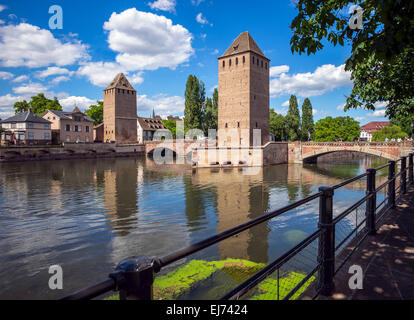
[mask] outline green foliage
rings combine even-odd
[[[292,95],[290,98],[289,105],[289,109],[286,118],[287,125],[288,131],[288,140],[291,141],[297,141],[301,139],[300,124],[300,114],[298,106],[298,104],[296,96]]]
[[[292,52],[314,54],[318,51],[323,49],[325,40],[335,46],[339,43],[342,47],[347,40],[352,46],[352,54],[346,61],[345,70],[350,71],[354,86],[351,94],[347,99],[347,103],[345,109],[363,107],[373,110],[375,102],[388,101],[387,115],[394,119],[400,112],[405,116],[414,111],[414,83],[413,78],[414,68],[414,25],[412,17],[414,16],[414,2],[389,0],[377,1],[366,0],[352,1],[334,0],[330,1],[308,0],[299,0],[297,4],[298,14],[291,23],[293,34],[291,41]],[[350,15],[346,14],[347,7],[354,4],[359,5],[363,10],[363,30],[350,30],[349,25]]]
[[[340,140],[345,141],[353,141],[359,138],[360,134],[360,129],[359,122],[348,116],[346,117],[339,117],[335,118],[329,117],[322,119],[316,122],[315,129],[315,141],[320,142],[332,142]]]
[[[96,105],[91,105],[85,112],[85,114],[94,120],[94,124],[95,126],[100,124],[103,123],[103,101],[96,101],[99,103]]]
[[[52,100],[45,97],[45,96],[42,92],[36,96],[31,97],[30,103],[25,100],[20,102],[16,102],[13,107],[16,114],[23,112],[31,108],[32,112],[38,115],[43,114],[47,110],[57,110],[61,111],[62,107],[56,97]]]
[[[184,113],[185,117],[184,123],[185,127],[185,131],[192,129],[202,129],[203,111],[204,106],[206,98],[205,97],[205,88],[204,83],[195,76],[194,75],[190,75],[187,80],[185,94],[185,109]]]
[[[214,99],[208,98],[207,99],[204,110],[203,111],[203,120],[202,125],[203,131],[206,136],[208,136],[208,131],[213,129],[217,130],[218,128],[218,109],[214,107],[213,100]]]
[[[287,141],[288,130],[287,123],[287,122],[284,116],[275,112],[274,109],[270,109],[270,132],[274,134],[275,136],[275,140],[278,141]]]
[[[174,139],[176,139],[176,130],[177,126],[176,125],[176,121],[172,120],[162,120],[167,129],[172,133]]]
[[[302,120],[301,127],[302,137],[302,141],[308,141],[309,137],[308,133],[310,133],[312,138],[314,134],[315,128],[314,130],[313,110],[312,105],[309,99],[307,98],[306,97],[302,106]]]
[[[399,114],[390,122],[394,125],[399,126],[402,130],[404,132],[409,133],[409,137],[412,137],[414,128],[413,129],[414,121],[414,112],[407,115],[403,116],[400,114]]]
[[[206,261],[193,260],[186,264],[163,276],[157,276],[154,281],[153,290],[154,300],[176,300],[186,295],[207,281],[212,280],[219,272],[223,272],[233,281],[237,284],[241,284],[266,266],[263,264],[255,263],[250,261],[233,259],[226,259],[228,260],[210,262]],[[277,300],[277,280],[273,275],[257,286],[249,296],[251,300]],[[282,299],[304,279],[305,275],[295,272],[287,272],[279,281],[279,298]],[[293,296],[291,299],[297,299],[315,278],[311,277]],[[106,298],[106,300],[116,300],[120,297],[116,295]],[[234,287],[229,288],[224,288],[226,292]],[[205,295],[210,295],[207,291]],[[220,297],[215,296],[216,299]]]
[[[383,142],[387,137],[390,141],[392,139],[396,139],[401,138],[403,141],[406,137],[410,136],[407,133],[402,130],[399,126],[393,125],[391,126],[382,128],[382,129],[378,131],[373,134],[372,141],[379,142]]]

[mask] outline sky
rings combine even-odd
[[[4,119],[14,114],[12,104],[42,92],[49,98],[57,97],[65,111],[71,111],[76,104],[82,111],[103,98],[103,90],[119,72],[123,72],[137,91],[138,116],[150,117],[154,108],[156,114],[165,117],[169,115],[184,116],[184,94],[187,77],[192,73],[205,83],[207,97],[211,96],[218,83],[218,57],[225,52],[239,34],[248,30],[271,63],[270,105],[277,113],[286,114],[290,95],[297,95],[300,107],[307,96],[314,107],[314,121],[327,117],[352,116],[363,125],[371,121],[384,121],[385,103],[378,103],[376,111],[361,109],[344,112],[343,107],[352,85],[350,74],[344,71],[344,62],[350,54],[350,45],[333,47],[329,45],[315,55],[292,54],[290,44],[292,33],[289,26],[297,12],[291,1],[260,0],[255,2],[226,0],[158,0],[136,1],[132,0],[102,1],[93,0],[13,1],[0,0],[0,118]],[[62,10],[62,29],[51,29],[50,20],[57,11],[49,12],[50,6],[59,5]]]

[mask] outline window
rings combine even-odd
[[[236,56],[236,65],[238,65],[238,58]]]
[[[240,122],[237,122],[237,127],[240,128]]]
[[[79,132],[82,132],[82,126],[79,126]]]
[[[77,126],[75,126],[74,129],[75,132],[79,132],[79,127]]]
[[[256,121],[256,128],[258,128],[258,123]]]
[[[86,126],[85,128],[87,133],[91,132],[89,130],[89,126]]]
[[[48,133],[44,133],[44,140],[50,140],[50,134]]]
[[[226,128],[228,128],[228,124],[226,122],[225,127]]]
[[[265,68],[267,71],[267,63],[265,63]]]
[[[17,126],[18,129],[23,129],[25,127],[24,124],[25,123],[18,123]]]
[[[245,62],[245,56],[243,56],[243,65]]]
[[[79,116],[75,116],[74,119],[76,122],[81,122],[81,117]]]
[[[46,129],[50,129],[50,124],[45,124],[44,127]]]
[[[262,59],[261,64],[262,69],[264,65],[263,60]]]
[[[90,142],[89,136],[88,138],[87,136],[85,141],[87,142]]]
[[[257,66],[259,66],[259,59],[257,59]]]
[[[253,60],[253,65],[255,63],[255,59],[254,56],[252,62]]]
[[[223,59],[223,68],[225,68],[225,61]]]
[[[27,126],[27,128],[34,128],[34,124],[32,123],[28,123]]]
[[[28,139],[30,140],[34,140],[34,133],[32,132],[28,132]]]
[[[66,126],[66,131],[69,132],[70,132],[70,126],[68,123]]]
[[[229,66],[231,66],[232,62],[231,58],[230,60],[229,58]]]

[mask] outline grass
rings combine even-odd
[[[209,281],[217,285],[214,281],[214,277],[220,272],[225,274],[233,285],[240,284],[248,279],[263,268],[266,265],[244,260],[229,259],[221,261],[213,261],[213,262],[198,260],[194,260],[165,275],[156,277],[153,286],[153,300],[176,300],[189,295],[195,290]],[[269,277],[249,293],[248,297],[252,300],[277,300],[278,284],[277,278]],[[297,272],[289,272],[287,275],[279,279],[279,298],[282,299],[298,284],[304,279],[305,275]],[[314,280],[316,278],[312,277],[290,298],[294,300],[298,298]],[[113,295],[104,300],[118,300],[120,295]],[[212,292],[214,292],[214,288],[210,288],[206,295],[210,297]],[[230,291],[233,287],[226,289]]]

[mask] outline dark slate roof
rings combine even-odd
[[[122,73],[121,73],[117,75],[111,83],[105,90],[116,88],[118,89],[122,89],[136,91],[129,82],[125,75]]]
[[[51,122],[29,111],[25,111],[7,119],[6,119],[0,122],[3,123],[23,123],[27,122],[36,123],[41,123],[50,124]]]
[[[163,120],[148,118],[144,118],[138,117],[138,120],[140,125],[143,129],[145,131],[152,131],[163,130],[167,129],[162,121]]]
[[[270,61],[263,53],[259,47],[250,34],[247,31],[242,33],[236,38],[232,44],[227,50],[220,58],[222,58],[245,52],[253,52],[265,58]]]

